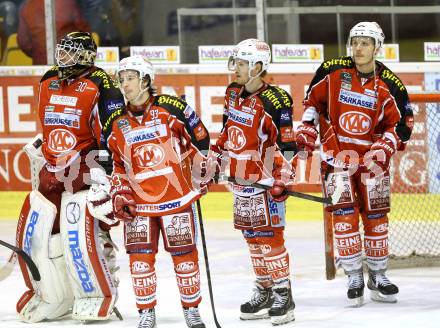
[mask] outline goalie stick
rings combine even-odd
[[[33,279],[36,281],[40,281],[41,277],[39,271],[37,267],[29,255],[22,249],[1,240],[0,241],[0,245],[4,246],[10,249],[16,253],[16,255],[20,256],[25,262],[32,275]]]
[[[212,288],[210,271],[208,259],[208,255],[207,251],[205,234],[204,229],[202,213],[201,209],[200,200],[197,200],[196,203],[200,226],[200,232],[201,236],[204,255],[206,271],[207,277],[208,287],[213,315],[214,321],[217,328],[221,328],[221,327],[217,319],[215,308]]]
[[[311,195],[304,193],[293,191],[287,191],[287,195],[308,200],[325,204],[332,205],[336,204],[339,200],[344,189],[343,183],[338,183],[336,188],[333,194],[329,197],[325,198]],[[245,180],[223,175],[217,176],[216,174],[215,179],[227,181],[236,184],[258,188],[266,190],[270,189],[272,186],[267,185],[258,183],[251,183]]]

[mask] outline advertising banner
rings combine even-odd
[[[130,46],[130,56],[137,55],[141,55],[145,57],[153,63],[158,63],[162,64],[169,63],[177,64],[180,63],[180,50],[179,46]]]
[[[98,47],[97,50],[96,61],[97,65],[101,63],[108,64],[118,64],[119,60],[119,48],[117,47]]]
[[[324,49],[322,44],[313,44],[309,45],[299,44],[272,44],[272,61],[275,62],[293,63],[296,62],[310,62],[319,63],[324,60]]]
[[[30,190],[30,183],[29,162],[22,149],[25,143],[33,137],[41,130],[36,118],[38,88],[39,76],[0,77],[0,190]],[[223,99],[226,87],[233,79],[233,75],[229,74],[161,74],[156,77],[155,82],[158,87],[158,92],[180,96],[185,95],[186,100],[198,113],[209,131],[212,138],[216,140],[222,127]],[[279,85],[291,94],[294,101],[294,125],[296,126],[301,119],[302,113],[302,100],[304,96],[305,86],[309,84],[314,74],[308,73],[270,74],[265,78],[268,83]],[[396,156],[393,173],[400,182],[407,185],[421,183],[414,172],[427,170],[424,158],[420,158],[420,150],[416,150],[412,153]],[[311,163],[299,163],[298,179],[302,184],[302,191],[320,191],[319,160],[315,155]],[[424,73],[403,73],[399,75],[407,85],[422,86],[424,79]],[[421,164],[417,167],[410,166],[414,161]],[[400,179],[400,175],[407,179]]]
[[[440,61],[440,42],[424,42],[424,60],[427,61]]]
[[[376,59],[382,62],[398,62],[400,61],[399,52],[399,44],[384,44],[380,49]],[[351,56],[351,47],[347,47],[347,55]]]
[[[199,62],[201,64],[216,64],[227,63],[229,58],[232,54],[234,46],[232,45],[214,45],[212,46],[208,45],[198,46]]]

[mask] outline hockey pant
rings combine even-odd
[[[340,262],[345,272],[349,272],[358,270],[362,268],[362,239],[359,230],[359,215],[361,216],[364,229],[364,239],[363,243],[366,257],[366,262],[370,270],[384,270],[387,268],[388,256],[388,219],[387,212],[389,211],[390,201],[389,175],[385,174],[384,176],[372,178],[365,178],[361,171],[349,176],[347,171],[328,173],[324,184],[324,188],[326,195],[330,195],[333,188],[332,182],[339,180],[335,177],[339,174],[343,176],[342,180],[345,185],[345,189],[338,204],[331,209],[335,240]]]
[[[108,247],[109,239],[104,237],[108,233],[99,227],[99,222],[89,215],[86,204],[86,190],[73,194],[65,192],[60,199],[60,207],[62,211],[57,211],[57,207],[38,191],[34,190],[26,198],[20,215],[17,227],[17,244],[27,252],[36,264],[40,272],[41,278],[39,282],[34,281],[23,261],[19,260],[20,266],[28,291],[24,293],[17,304],[17,311],[21,320],[28,322],[37,322],[47,319],[54,319],[71,312],[74,319],[83,320],[106,320],[110,315],[117,298],[116,280],[113,274],[116,268],[111,259],[115,257],[112,253],[113,249]],[[61,212],[61,225],[58,227],[59,233],[53,233],[56,217]]]
[[[193,204],[178,213],[156,217],[138,217],[132,222],[126,223],[125,228],[126,247],[130,260],[130,269],[137,307],[141,309],[152,308],[156,305],[156,289],[157,283],[155,267],[155,260],[158,249],[159,234],[162,234],[165,250],[171,254],[180,295],[182,307],[195,307],[201,302],[200,283],[200,272],[198,262],[198,252],[196,246],[196,233],[197,215]]]
[[[284,245],[284,241],[283,230],[278,228],[268,228],[263,231],[243,230],[242,233],[247,242],[253,267],[256,277],[256,281],[265,288],[275,286],[281,288],[290,288],[290,278],[289,255]]]

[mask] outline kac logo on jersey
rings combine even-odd
[[[146,145],[141,145],[134,149],[134,158],[137,165],[142,168],[151,168],[156,166],[160,164],[163,160],[165,156],[164,150],[159,146],[155,144],[144,144]]]
[[[237,127],[233,126],[228,128],[228,145],[230,150],[237,151],[243,148],[246,143],[246,138],[242,129],[241,129]]]
[[[58,129],[51,131],[48,137],[48,147],[51,151],[60,153],[71,150],[75,147],[76,143],[76,139],[75,135],[71,132],[67,130],[61,129]]]
[[[365,114],[360,112],[351,111],[347,112],[340,116],[339,121],[340,126],[345,132],[356,135],[362,135],[366,134],[370,131],[372,123],[369,116]]]

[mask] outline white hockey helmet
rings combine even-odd
[[[154,68],[150,61],[149,61],[144,57],[140,55],[135,55],[128,57],[124,58],[120,61],[116,70],[116,76],[119,77],[119,72],[127,70],[133,70],[138,72],[141,82],[147,74],[150,79],[150,84],[152,84],[154,80]]]
[[[233,53],[230,57],[228,63],[228,69],[234,72],[236,65],[236,59],[239,59],[248,61],[250,70],[253,69],[258,62],[262,62],[262,71],[267,70],[271,59],[271,53],[269,45],[265,42],[257,39],[246,39],[237,44],[233,49]]]
[[[382,47],[384,42],[385,36],[381,28],[377,22],[360,22],[353,27],[350,31],[349,36],[347,42],[347,47],[351,46],[351,42],[353,37],[361,36],[373,38],[375,42],[375,48],[376,50]]]

